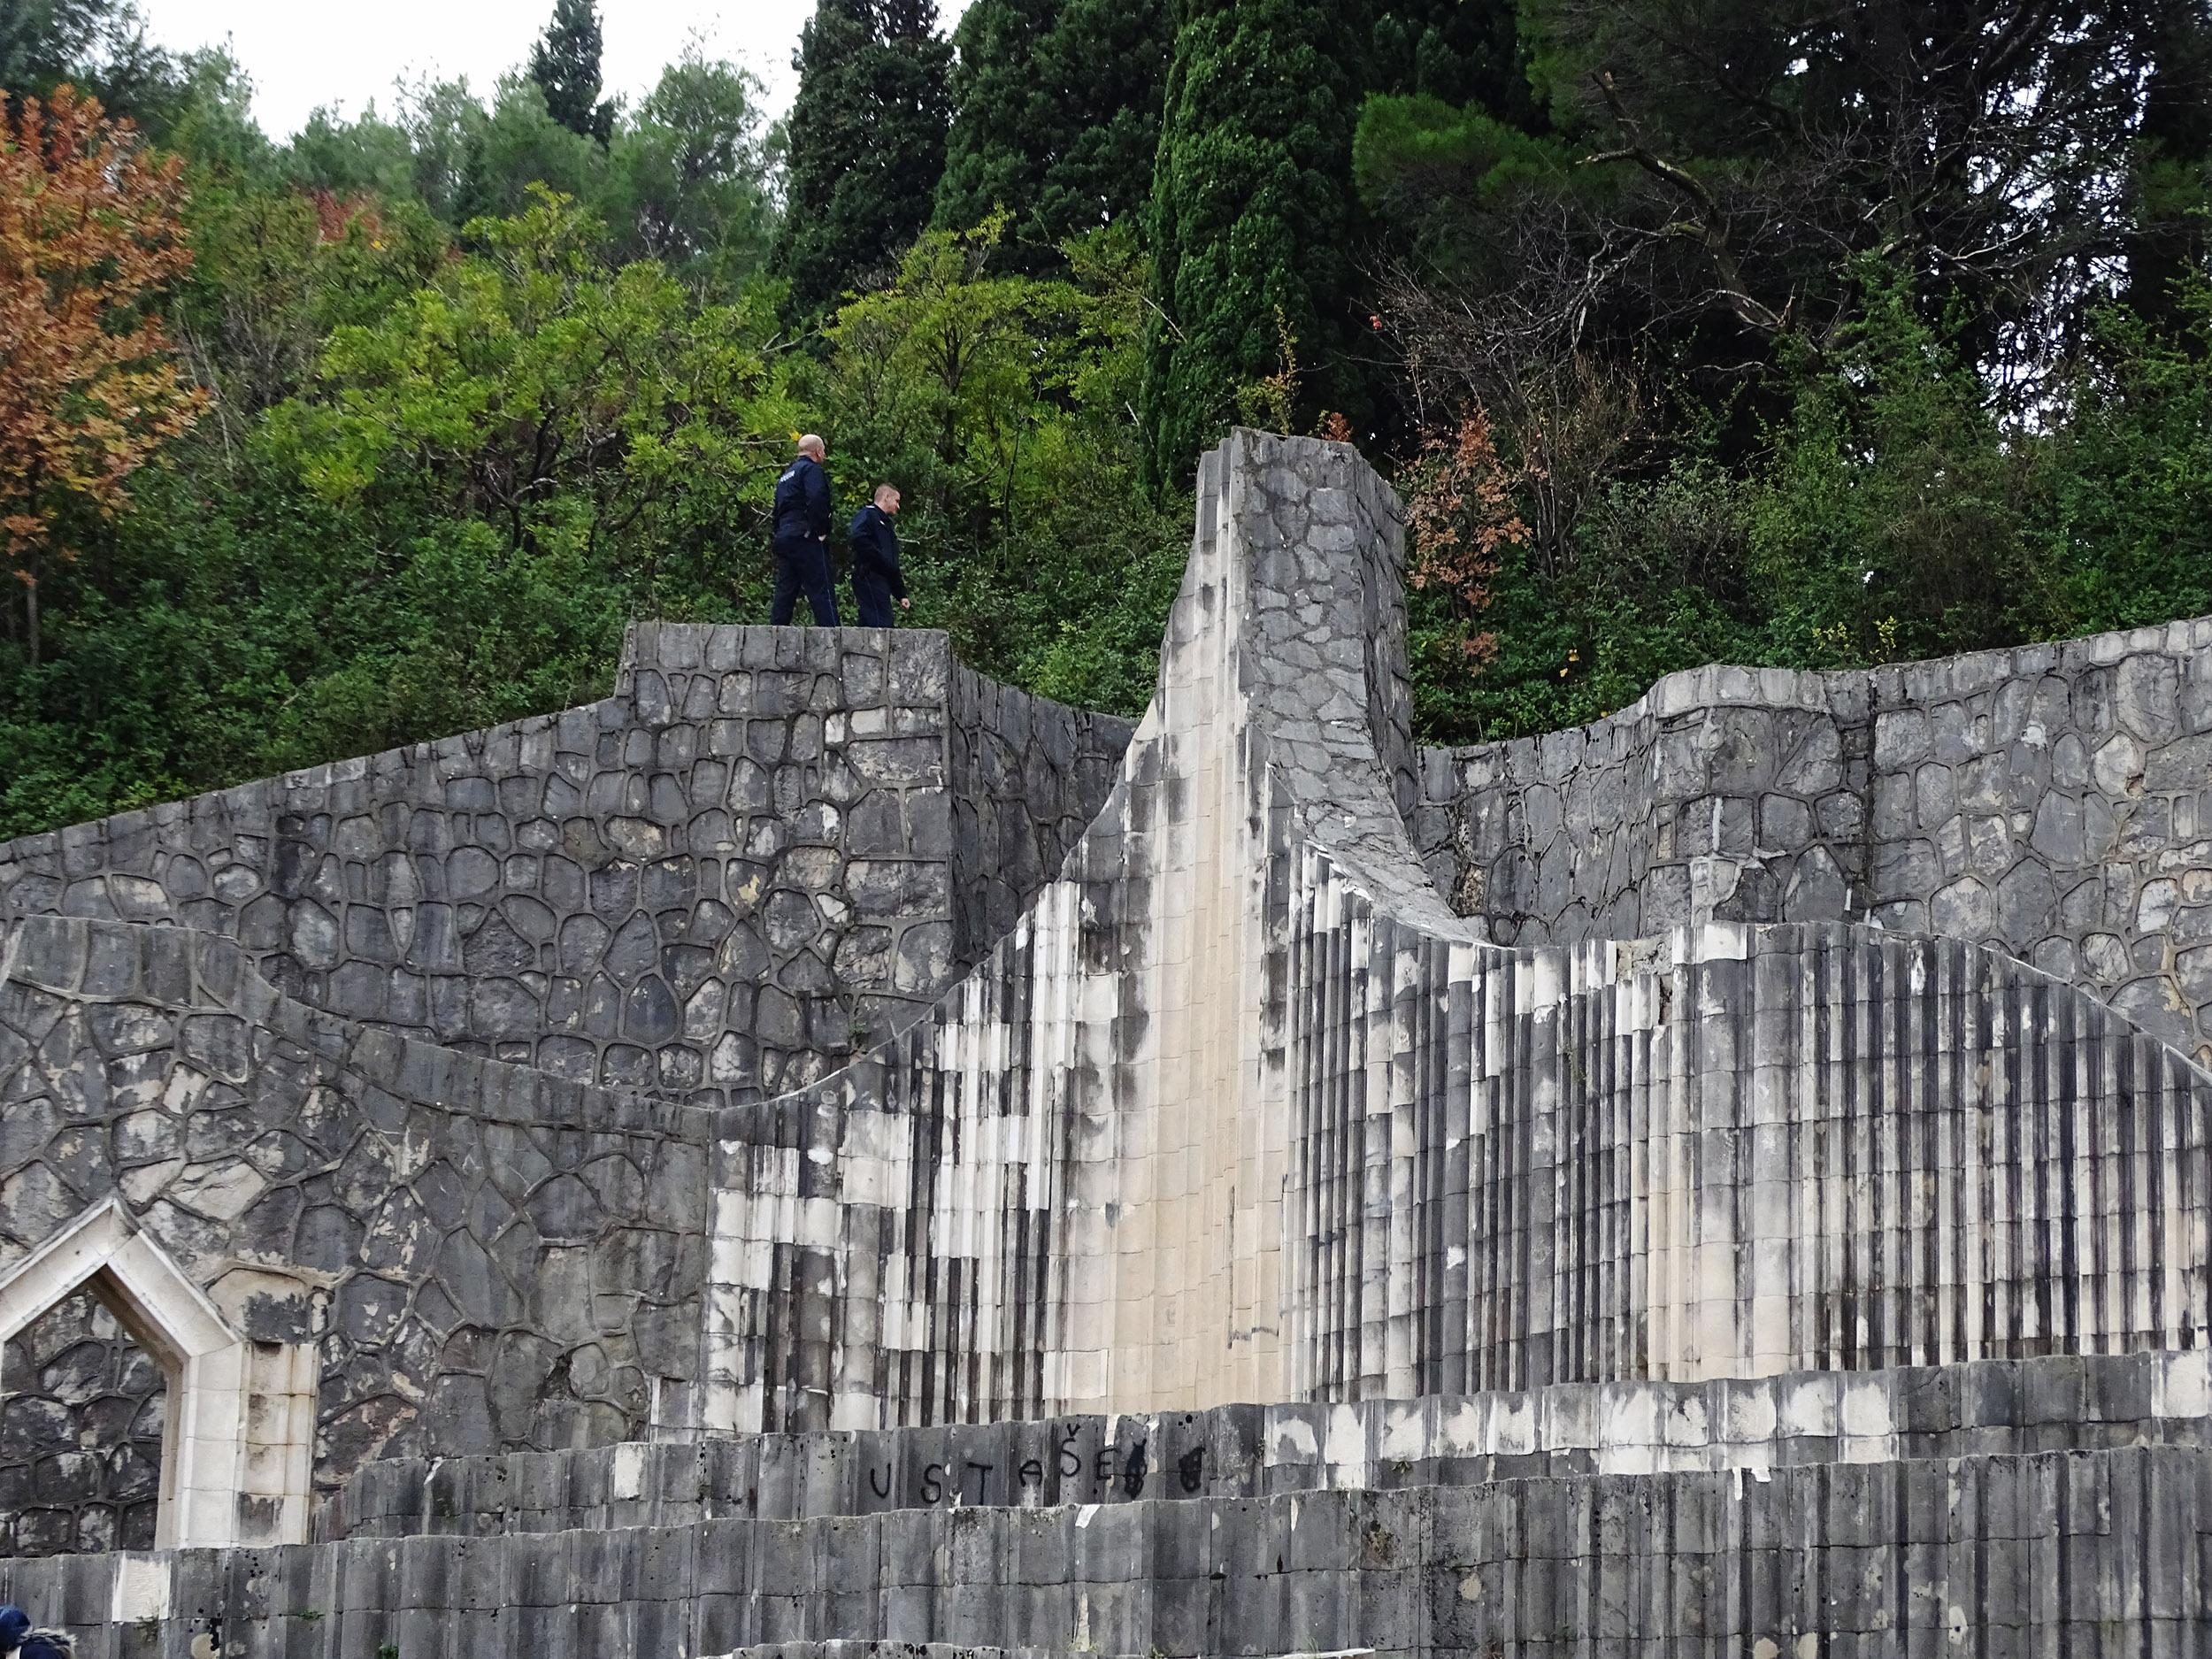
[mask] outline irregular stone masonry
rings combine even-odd
[[[43,1310],[80,1236],[202,1309],[196,1351],[319,1379],[311,1474],[329,1529],[485,1531],[0,1567],[0,1587],[151,1650],[702,1652],[850,1640],[1081,1652],[1792,1652],[2197,1650],[2212,1298],[2212,1079],[2194,1063],[2182,917],[2208,871],[2191,792],[2210,792],[2212,634],[2183,628],[1839,680],[1708,670],[1590,733],[1448,757],[1411,741],[1397,503],[1348,449],[1237,433],[1202,467],[1197,534],[1150,710],[1134,733],[988,686],[927,637],[641,627],[614,698],[589,709],[0,849],[0,1324]],[[309,1454],[232,1381],[240,1513],[166,1520],[184,1540],[303,1538]],[[953,1496],[979,1444],[1019,1473],[1069,1424],[1110,1487]],[[251,1509],[247,1482],[278,1455],[299,1459],[283,1506]]]
[[[1964,1651],[2054,1656],[2203,1653],[2212,1510],[2204,1451],[2154,1449],[1777,1468],[1763,1482],[1734,1471],[1503,1480],[1483,1486],[1023,1509],[995,1507],[591,1532],[352,1540],[331,1545],[0,1563],[0,1594],[42,1609],[67,1609],[82,1659],[222,1651],[279,1659],[355,1659],[361,1655],[517,1654],[544,1659],[725,1653],[842,1633],[846,1640],[1133,1655],[1331,1654],[1637,1659],[1651,1655],[1844,1655],[1855,1659]]]
[[[1847,674],[1709,668],[1664,680],[1636,704],[1589,728],[1423,757],[1423,803],[1410,821],[1430,871],[1498,942],[1537,945],[1653,935],[1708,918],[1756,922],[1847,920],[1991,945],[2085,988],[2202,1062],[2212,1056],[2212,619]]]
[[[163,1372],[151,1356],[125,1336],[113,1317],[90,1294],[80,1291],[0,1348],[0,1557],[150,1548],[155,1542],[165,1388]]]
[[[1502,949],[1449,911],[1412,855],[1398,797],[1412,763],[1401,717],[1377,728],[1376,662],[1401,657],[1392,505],[1371,475],[1344,455],[1238,438],[1202,472],[1199,541],[1170,633],[1158,699],[1100,817],[1014,933],[900,1042],[780,1102],[717,1150],[717,1256],[705,1367],[710,1427],[809,1429],[1196,1408],[1242,1400],[1380,1398],[1632,1378],[1678,1379],[2205,1344],[2212,1298],[2206,1074],[2095,997],[1982,944],[1840,925],[1687,924],[1655,940]]]
[[[100,1195],[115,1192],[250,1340],[317,1343],[320,1353],[317,1482],[334,1486],[369,1458],[420,1449],[595,1444],[651,1433],[656,1402],[678,1423],[696,1367],[703,1280],[709,1112],[494,1063],[342,1019],[279,995],[254,972],[240,946],[210,933],[47,917],[25,919],[10,934],[11,973],[0,994],[0,1145],[14,1149],[0,1194],[0,1222],[19,1254]]]
[[[1336,1404],[1217,1407],[1204,1412],[1053,1418],[1037,1422],[629,1444],[586,1451],[396,1461],[369,1465],[322,1507],[318,1540],[668,1527],[722,1519],[790,1520],[918,1509],[1020,1508],[1267,1497],[1316,1491],[1399,1490],[1542,1477],[1739,1471],[1763,1480],[1777,1468],[2162,1446],[2212,1448],[2212,1366],[2202,1350],[2101,1358],[2066,1357],[1691,1384],[1563,1385],[1547,1390]]]
[[[631,631],[615,695],[594,705],[0,845],[0,913],[168,922],[237,940],[280,991],[356,1020],[556,1074],[710,1104],[772,1094],[812,1079],[925,1008],[981,949],[991,918],[1007,918],[1054,871],[1104,795],[1128,737],[1126,723],[1052,706],[956,668],[942,634],[824,633],[641,624]]]

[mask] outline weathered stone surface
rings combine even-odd
[[[2186,1055],[2212,984],[2212,779],[2200,779],[2212,629],[2186,626],[1854,676],[1706,669],[1588,730],[1447,755],[1412,741],[1396,503],[1348,449],[1237,434],[1202,470],[1198,540],[1164,648],[1160,695],[1135,739],[967,675],[934,636],[641,627],[604,704],[0,849],[0,1275],[111,1194],[251,1343],[302,1345],[326,1542],[296,1550],[0,1565],[0,1588],[138,1650],[684,1652],[894,1640],[1094,1653],[1914,1651],[2186,1647],[2212,1419],[2212,1081]],[[87,1435],[121,1432],[110,1337],[42,1361],[36,1392],[0,1406],[0,1488],[58,1494],[14,1522],[19,1556],[119,1541]]]
[[[917,1015],[1018,916],[1099,808],[1128,739],[1127,723],[1051,705],[956,668],[942,634],[852,635],[832,672],[703,672],[697,664],[744,657],[748,631],[641,625],[633,632],[614,697],[591,708],[275,780],[112,820],[71,866],[56,835],[0,846],[0,918],[45,912],[184,924],[239,940],[265,976],[306,1002],[463,1048],[607,1083],[658,1087],[706,1106],[758,1097],[764,1070],[718,1075],[674,1045],[666,983],[638,990],[679,942],[698,948],[726,989],[772,978],[809,995],[885,998]],[[818,932],[788,923],[769,929],[765,967],[737,930],[765,905],[810,896],[825,915],[866,912],[892,929],[922,928],[898,974],[840,980],[834,944],[802,962]],[[819,1074],[850,1054],[849,1027],[786,1021],[766,1042],[765,1072]],[[605,976],[631,1001],[625,1011],[575,1024],[565,984]],[[207,1027],[195,1035],[216,1074],[237,1080],[236,1033]],[[972,835],[953,834],[955,797],[978,815]]]
[[[1492,940],[1525,945],[1636,937],[1692,919],[1863,922],[1986,943],[2024,960],[2084,963],[2085,989],[2115,1002],[2130,979],[2084,948],[2107,924],[2062,909],[2055,923],[2071,950],[2055,951],[2051,900],[2094,878],[2126,889],[2115,916],[2124,947],[2160,937],[2176,915],[2157,882],[2175,868],[2212,868],[2212,703],[2193,689],[2212,681],[2212,660],[2185,628],[2144,640],[2120,635],[1849,674],[1786,676],[1777,685],[1717,669],[1671,677],[1633,706],[1579,733],[1578,758],[1562,771],[1551,738],[1479,746],[1423,765],[1420,806],[1408,818],[1421,858],[1447,892],[1488,871],[1480,913]],[[2193,991],[2130,1007],[2148,1030],[2203,1062],[2212,1061],[2212,1003]],[[1678,896],[1697,860],[1739,866],[1738,879],[1695,884],[1686,910]],[[1648,785],[1624,794],[1609,782],[1624,773]],[[1800,877],[1816,857],[1822,877]]]
[[[0,1347],[0,1557],[150,1548],[154,1543],[166,1386],[162,1371],[88,1292],[79,1291]]]

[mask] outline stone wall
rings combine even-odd
[[[1845,678],[1712,667],[1668,678],[1635,705],[1591,726],[1510,742],[1422,753],[1424,803],[1411,819],[1420,852],[1437,883],[1500,944],[1533,946],[1652,936],[1701,918],[1763,921],[1839,919],[1863,906],[1869,783],[1865,691]]]
[[[1583,730],[1423,757],[1424,807],[1414,818],[1427,867],[1501,942],[1530,945],[1647,936],[1706,917],[1760,922],[1846,919],[1992,945],[2093,992],[2154,1034],[2205,1060],[2212,1042],[2212,619],[1845,675],[1712,668],[1664,680],[1634,707]]]
[[[1164,655],[1161,694],[1105,810],[1022,924],[923,1022],[721,1148],[716,1167],[718,1278],[710,1294],[707,1421],[718,1430],[850,1428],[1202,1407],[1239,1400],[1394,1398],[1583,1381],[1700,1379],[2202,1345],[2212,1339],[2212,1079],[2095,996],[1983,944],[1830,923],[1685,925],[1647,941],[1499,947],[1426,883],[1396,798],[1398,726],[1371,694],[1367,587],[1390,576],[1396,549],[1386,496],[1340,452],[1239,436],[1201,470],[1200,535]],[[1824,681],[1715,674],[1743,719],[1696,725],[1694,775],[1779,823],[1776,788],[1841,824],[1855,749],[1831,718]],[[1570,780],[1630,808],[1636,761],[1628,750]],[[1595,870],[1607,841],[1563,833],[1552,845]],[[1702,796],[1670,823],[1730,818]]]
[[[896,987],[917,996],[945,986],[950,965],[970,966],[1016,926],[1025,907],[1052,880],[1110,792],[1133,728],[1127,722],[1065,709],[955,664],[951,670],[946,780],[956,861],[950,952],[943,962],[919,961],[894,980]]]
[[[568,1659],[610,1654],[718,1654],[756,1645],[846,1639],[1124,1655],[1500,1654],[1527,1659],[1674,1659],[1705,1655],[2191,1654],[2200,1651],[2212,1545],[2212,1453],[2163,1448],[1794,1467],[1754,1480],[1737,1471],[1504,1480],[1481,1486],[1046,1509],[967,1508],[599,1532],[354,1540],[325,1546],[0,1563],[0,1592],[78,1630],[80,1659],[185,1659],[194,1647],[284,1659],[501,1652]]]
[[[2016,896],[2031,855],[2063,908],[2088,880],[2173,955],[2204,859],[2183,805],[2200,650],[2192,629],[1853,679],[1709,672],[1594,733],[1458,758],[1420,754],[1406,722],[1397,503],[1348,448],[1238,432],[1201,467],[1197,531],[1148,717],[1132,736],[962,676],[928,637],[648,628],[607,704],[6,849],[0,876],[0,1316],[24,1318],[94,1271],[211,1313],[197,1348],[236,1419],[257,1344],[318,1378],[313,1478],[329,1542],[0,1565],[0,1589],[98,1632],[88,1654],[721,1653],[787,1643],[913,1641],[1045,1653],[1820,1652],[2178,1650],[2201,1597],[2212,1478],[2212,1078],[2074,955],[1966,928],[1968,879]],[[286,1509],[194,1540],[307,1536],[307,1437]],[[2098,803],[2164,802],[2111,837],[2089,834]],[[2081,804],[2086,864],[2069,864],[2065,802]]]
[[[155,1541],[166,1387],[160,1368],[88,1292],[70,1296],[0,1348],[0,1557],[149,1548]]]
[[[120,1193],[143,1226],[251,1340],[320,1343],[317,1483],[334,1486],[369,1458],[410,1451],[601,1444],[651,1434],[657,1421],[684,1423],[697,1369],[707,1218],[707,1113],[483,1060],[340,1019],[273,992],[238,946],[208,933],[33,917],[0,935],[0,1110],[9,1161],[0,1171],[0,1266],[12,1262],[100,1198]]]
[[[1538,1478],[1733,1471],[1763,1480],[1777,1468],[2162,1446],[2212,1448],[2212,1369],[2202,1352],[1987,1362],[1859,1373],[1816,1372],[1698,1384],[1604,1384],[1326,1405],[1309,1402],[931,1428],[712,1438],[565,1452],[390,1462],[368,1465],[318,1513],[316,1540],[609,1530],[728,1519],[787,1520],[929,1509],[1053,1507],[1274,1497],[1316,1491],[1399,1490]]]
[[[0,917],[45,913],[170,923],[237,940],[286,995],[371,1025],[552,1074],[711,1104],[771,1095],[810,1080],[924,1008],[1043,880],[1104,794],[1128,735],[1126,724],[1013,694],[987,695],[953,666],[943,634],[639,626],[631,633],[616,694],[606,702],[478,733],[297,773],[0,847]],[[991,844],[955,836],[956,803],[1002,830]]]

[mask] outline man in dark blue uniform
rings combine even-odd
[[[779,479],[773,498],[773,549],[777,572],[770,621],[775,626],[791,623],[798,594],[805,592],[817,626],[839,626],[829,557],[828,540],[832,526],[829,482],[825,467],[826,447],[820,436],[809,434],[800,439],[797,456]]]
[[[902,609],[911,609],[901,567],[899,541],[893,522],[901,507],[901,494],[895,487],[886,484],[877,487],[872,503],[855,516],[849,528],[850,578],[861,626],[888,627],[895,626],[893,600]]]

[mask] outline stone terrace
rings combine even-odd
[[[79,1632],[86,1659],[226,1655],[878,1654],[1750,1655],[2211,1654],[2212,1037],[2212,625],[2200,623],[1848,676],[1701,670],[1587,730],[1446,754],[1412,741],[1397,502],[1348,449],[1238,432],[1202,468],[1197,530],[1149,713],[1135,730],[998,687],[956,665],[940,635],[641,626],[603,703],[0,847],[0,1345],[35,1377],[0,1376],[0,1480],[34,1493],[121,1399],[126,1333],[165,1384],[156,1548],[0,1559],[0,1593]],[[27,1537],[106,1541],[73,1510]]]

